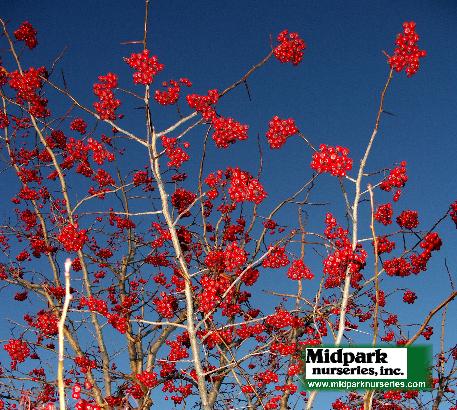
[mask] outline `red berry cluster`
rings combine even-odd
[[[136,375],[137,380],[149,389],[155,387],[158,383],[157,378],[157,374],[153,372],[150,372],[146,370]]]
[[[162,86],[167,88],[167,91],[156,90],[154,96],[155,100],[162,105],[171,105],[175,104],[178,100],[180,95],[180,91],[181,89],[180,84],[184,84],[188,87],[192,87],[192,83],[186,78],[181,78],[179,81],[171,80],[168,82],[163,82]]]
[[[303,39],[299,37],[298,33],[292,32],[290,34],[288,30],[284,30],[276,37],[279,44],[273,51],[275,56],[281,63],[285,63],[290,62],[294,65],[298,65],[302,61],[304,53],[303,50],[305,50],[307,46]]]
[[[16,363],[24,362],[26,358],[30,356],[30,350],[26,342],[20,339],[10,339],[7,344],[4,345],[4,348],[8,353],[12,361],[11,365],[12,369],[16,367]]]
[[[278,117],[279,116],[274,116],[269,123],[269,128],[266,134],[267,139],[271,149],[278,149],[282,147],[286,142],[287,138],[298,133],[299,132],[296,126],[295,121],[291,118],[283,120]]]
[[[257,204],[261,203],[266,198],[267,194],[259,181],[251,176],[248,172],[240,170],[239,168],[233,168],[230,177],[231,184],[228,190],[231,199],[235,202],[241,202],[248,201]]]
[[[22,23],[18,29],[14,31],[14,35],[16,39],[20,41],[24,41],[28,48],[31,49],[35,48],[38,44],[36,36],[37,36],[37,32],[31,24],[27,21],[26,21]]]
[[[413,272],[411,271],[412,267],[411,265],[405,258],[399,257],[401,258],[394,258],[390,260],[385,261],[383,265],[384,269],[389,276],[398,276],[403,277],[408,276]]]
[[[217,148],[227,148],[238,140],[246,140],[248,137],[247,133],[248,129],[248,125],[244,125],[238,122],[232,118],[218,117],[213,117],[212,123],[214,130],[212,137],[216,144]]]
[[[137,171],[133,176],[133,185],[136,187],[144,184],[147,186],[143,189],[146,191],[151,190],[153,190],[152,183],[153,179],[148,175],[148,171]]]
[[[302,326],[304,321],[296,316],[287,311],[280,308],[276,308],[276,313],[267,317],[265,321],[267,325],[277,329],[285,328],[290,326],[294,328],[298,328]]]
[[[76,252],[81,250],[84,245],[88,240],[87,231],[85,230],[78,230],[78,224],[67,224],[61,231],[57,238],[63,245],[66,250],[70,252],[72,251]]]
[[[269,246],[270,253],[263,259],[262,264],[263,268],[280,268],[288,265],[290,262],[286,253],[285,252],[285,247]]]
[[[256,269],[249,269],[244,272],[244,273],[241,280],[247,286],[251,286],[255,284],[259,277],[259,271]],[[238,271],[238,275],[239,277],[242,272],[243,271]]]
[[[313,159],[311,163],[311,168],[315,170],[316,172],[321,173],[327,172],[334,176],[344,177],[352,168],[352,159],[348,157],[349,149],[341,146],[332,147],[325,144],[321,144],[320,149],[313,154]]]
[[[270,370],[265,370],[267,371],[259,373],[255,377],[260,381],[260,386],[265,385],[271,383],[277,383],[279,379],[278,380],[278,375],[274,372]]]
[[[84,356],[78,356],[73,359],[75,363],[78,367],[80,372],[82,373],[86,373],[90,371],[92,369],[96,369],[97,365],[95,360],[90,360],[88,357]]]
[[[47,311],[38,312],[35,320],[30,324],[34,327],[40,330],[42,335],[47,336],[52,336],[58,334],[58,317],[54,313]]]
[[[390,192],[393,187],[400,188],[404,187],[408,179],[406,167],[406,162],[402,161],[399,166],[392,169],[387,177],[380,183],[380,188],[385,191]],[[401,190],[399,188],[395,193],[393,199],[396,203],[401,195]]]
[[[168,167],[180,168],[184,162],[188,161],[190,157],[188,153],[183,150],[182,148],[177,146],[178,142],[176,138],[169,138],[164,135],[161,139],[162,143],[165,148],[165,152],[168,157],[170,161],[167,163]],[[191,145],[188,143],[183,143],[184,147],[187,148]]]
[[[378,255],[380,255],[384,253],[390,253],[395,247],[395,242],[391,241],[385,236],[381,236],[376,238]],[[374,242],[373,240],[373,244],[374,246]]]
[[[29,113],[38,118],[44,118],[49,116],[50,112],[47,108],[48,99],[43,98],[38,94],[38,90],[42,88],[43,84],[43,77],[47,77],[47,72],[44,66],[37,69],[32,67],[27,70],[22,72],[22,73],[17,70],[10,73],[9,76],[9,86],[17,92],[16,99],[17,102],[22,105],[26,102],[30,104]]]
[[[403,299],[404,302],[409,304],[413,304],[417,298],[416,294],[412,291],[411,290],[407,290],[404,292]]]
[[[405,210],[398,216],[396,220],[398,225],[403,228],[408,229],[413,229],[417,227],[419,223],[418,218],[418,212],[416,211],[409,210]]]
[[[5,129],[9,124],[9,120],[7,114],[0,112],[0,129]]]
[[[112,73],[108,73],[107,75],[98,77],[99,83],[95,83],[93,86],[93,91],[95,95],[99,98],[99,101],[93,104],[101,120],[116,120],[115,110],[120,106],[120,101],[114,98],[114,94],[113,89],[117,88],[117,75]]]
[[[436,232],[432,232],[428,233],[420,244],[420,247],[424,249],[424,252],[430,252],[438,250],[440,250],[442,244],[442,240]]]
[[[156,311],[163,317],[169,319],[173,317],[175,312],[177,308],[177,301],[175,297],[171,295],[167,295],[164,291],[160,293],[160,298],[155,298],[153,301],[156,307]]]
[[[184,217],[190,216],[190,211],[185,211],[195,200],[197,196],[193,193],[182,188],[178,188],[172,195],[171,200],[173,206],[177,209],[180,214],[184,213],[183,216]]]
[[[122,334],[125,334],[128,328],[128,324],[129,322],[128,318],[122,316],[117,314],[109,314],[107,315],[108,323],[109,323],[117,330]]]
[[[451,204],[450,207],[450,216],[452,220],[453,220],[457,228],[457,200]]]
[[[215,110],[212,106],[218,102],[219,98],[219,94],[217,89],[212,89],[214,90],[209,90],[206,96],[203,95],[191,94],[186,97],[189,107],[194,109],[201,114],[206,121],[211,120],[216,116]]]
[[[410,77],[418,71],[419,67],[419,59],[426,56],[426,50],[420,50],[417,44],[419,37],[415,30],[416,26],[416,22],[403,22],[403,33],[398,34],[395,42],[396,46],[394,51],[394,55],[388,58],[388,62],[391,68],[398,72],[402,71],[404,68],[408,78]]]
[[[203,291],[197,296],[199,304],[198,310],[202,312],[207,313],[213,310],[220,301],[219,295],[223,295],[230,285],[230,281],[226,277],[222,275],[216,278],[212,278],[208,275],[204,275],[201,280],[201,284]],[[225,300],[229,300],[228,296]]]
[[[384,321],[385,326],[390,326],[394,325],[398,323],[398,316],[394,314],[390,314]]]
[[[297,348],[296,344],[289,344],[283,343],[273,342],[270,348],[271,352],[277,352],[281,355],[285,356],[294,354],[296,352]]]
[[[149,57],[149,50],[146,49],[139,53],[132,53],[130,57],[124,59],[130,67],[136,70],[133,75],[133,80],[135,84],[139,84],[148,85],[152,83],[154,79],[154,76],[164,69],[164,65],[159,62],[157,56]]]
[[[429,340],[433,334],[433,327],[429,326],[427,326],[421,334],[426,340]]]
[[[346,276],[347,271],[351,274],[351,286],[357,287],[358,282],[361,278],[360,272],[366,264],[367,252],[362,248],[361,243],[357,245],[355,250],[352,249],[352,245],[347,236],[348,231],[339,226],[332,214],[327,213],[325,221],[326,225],[325,233],[326,237],[334,241],[336,250],[325,258],[323,262],[324,267],[323,271],[328,275],[324,285],[327,289],[339,286]]]
[[[386,226],[392,223],[392,219],[393,213],[392,205],[389,203],[385,203],[387,204],[379,205],[374,215],[374,218],[379,222]]]
[[[81,391],[82,389],[80,384],[79,383],[75,383],[72,388],[72,398],[76,400],[78,400],[80,399]],[[84,407],[85,409],[85,406]]]
[[[87,123],[81,118],[76,118],[71,122],[70,127],[70,129],[78,132],[82,135],[84,135],[86,133]]]
[[[245,250],[239,247],[236,242],[233,242],[227,246],[224,253],[224,262],[225,268],[228,272],[232,272],[246,263],[247,259],[247,255]]]
[[[288,270],[288,277],[293,280],[309,279],[313,279],[314,277],[313,273],[310,270],[304,263],[303,260],[294,260]]]

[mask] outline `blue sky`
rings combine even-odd
[[[274,60],[257,72],[249,82],[252,101],[248,100],[245,89],[239,88],[221,102],[220,112],[250,126],[250,141],[240,142],[223,152],[210,148],[207,170],[238,164],[254,173],[258,165],[256,134],[262,139],[265,165],[264,185],[272,201],[294,192],[311,174],[309,167],[311,153],[298,138],[289,140],[282,150],[270,151],[263,140],[268,122],[273,115],[295,118],[299,128],[316,144],[347,145],[356,164],[362,155],[373,127],[380,92],[389,71],[382,50],[392,52],[394,39],[404,21],[415,20],[420,37],[420,47],[428,51],[417,74],[408,80],[403,73],[395,76],[386,98],[385,109],[395,115],[382,117],[382,123],[367,169],[377,170],[406,159],[410,179],[395,210],[417,209],[425,230],[457,199],[456,157],[457,111],[457,46],[457,3],[453,1],[302,1],[163,1],[151,0],[149,47],[166,67],[158,81],[186,76],[194,83],[193,92],[203,93],[212,88],[224,89],[270,51],[270,38],[285,28],[299,32],[308,45],[303,62],[297,67],[281,64]],[[111,71],[118,73],[126,86],[130,84],[130,70],[121,59],[139,48],[119,43],[141,39],[144,10],[142,1],[3,1],[2,14],[14,27],[27,18],[38,30],[39,48],[25,56],[26,61],[50,63],[65,46],[69,47],[60,65],[71,90],[83,102],[90,105],[94,99],[91,88],[98,75]],[[457,270],[455,253],[457,232],[450,221],[445,221],[439,230],[445,244],[442,251],[433,258],[428,271],[399,285],[416,291],[425,313],[447,295],[450,291],[444,264],[445,257],[452,273]],[[313,197],[314,202],[330,201],[328,208],[341,216],[341,195],[335,178],[325,177]],[[175,118],[172,110],[156,109],[156,124],[159,129],[164,128]],[[327,208],[314,213],[309,225],[322,230],[323,216]],[[195,156],[199,151],[203,131],[189,137]],[[141,123],[127,119],[124,125],[138,131],[142,129]],[[398,305],[405,309],[405,317],[418,317],[414,307]],[[447,333],[456,339],[455,320]],[[387,202],[391,195],[379,194],[379,202]],[[7,182],[0,182],[0,190],[8,194]],[[267,278],[266,288],[275,281]],[[397,285],[388,281],[389,288]]]

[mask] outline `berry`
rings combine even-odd
[[[406,290],[403,296],[403,300],[404,302],[409,304],[413,304],[417,298],[416,294],[410,290]]]
[[[15,38],[20,41],[24,41],[28,48],[32,49],[36,47],[38,43],[36,38],[37,32],[33,27],[28,21],[24,21],[20,26],[14,33]]]
[[[154,79],[154,76],[164,69],[164,65],[159,62],[156,56],[149,57],[149,50],[146,49],[141,52],[136,54],[132,53],[130,57],[124,59],[128,65],[136,70],[133,75],[133,80],[135,84],[139,84],[148,85],[152,83]]]
[[[313,279],[315,277],[314,276],[310,270],[304,263],[302,260],[296,260],[294,261],[293,261],[289,269],[288,270],[288,277],[293,280],[309,279]]]
[[[26,342],[20,339],[10,339],[7,344],[4,345],[4,350],[6,350],[10,356],[11,360],[15,362],[24,362],[26,358],[30,356],[30,350]]]
[[[99,76],[98,79],[101,83],[95,83],[93,86],[93,91],[95,95],[99,97],[99,101],[93,104],[101,120],[116,120],[115,110],[120,106],[120,101],[114,98],[114,94],[113,89],[117,87],[117,74],[109,73],[105,76]]]
[[[409,210],[405,210],[398,216],[396,220],[398,225],[403,228],[408,229],[413,229],[417,227],[419,223],[418,218],[418,212],[416,211]]]
[[[57,238],[62,244],[66,250],[70,252],[72,251],[77,252],[81,250],[84,245],[88,240],[87,231],[85,230],[78,230],[78,224],[69,224],[63,228]]]
[[[351,170],[353,161],[348,157],[349,149],[339,146],[334,147],[321,144],[320,146],[320,150],[315,152],[310,167],[319,173],[329,173],[332,175],[341,177],[346,176],[347,172]]]
[[[381,205],[377,208],[377,209],[374,215],[374,218],[379,222],[386,226],[392,223],[392,219],[393,212],[392,205],[389,203]]]
[[[288,258],[285,252],[285,247],[278,247],[270,246],[269,248],[270,252],[264,259],[262,262],[262,266],[266,268],[280,268],[286,266],[290,263]]]
[[[231,118],[219,117],[213,117],[212,123],[214,130],[212,137],[216,144],[217,148],[227,148],[238,140],[246,140],[248,137],[247,132],[248,126],[240,123]]]
[[[280,119],[278,116],[274,116],[269,123],[269,128],[266,134],[267,138],[269,144],[271,149],[278,149],[282,147],[286,142],[287,138],[298,133],[299,132],[295,124],[294,120],[290,118],[285,120]]]
[[[393,56],[388,58],[388,63],[392,69],[400,73],[404,68],[407,76],[410,77],[418,71],[419,67],[419,60],[427,55],[425,50],[420,50],[417,44],[419,37],[415,30],[416,26],[416,22],[405,22],[403,25],[403,33],[398,34],[395,42],[396,46]]]
[[[307,46],[303,39],[299,37],[298,33],[292,32],[290,34],[288,30],[284,30],[277,35],[277,40],[279,44],[273,51],[274,55],[281,63],[285,63],[290,62],[295,66],[299,64],[302,61],[304,53],[303,50],[305,50]]]
[[[83,119],[79,118],[75,118],[71,123],[70,125],[70,129],[78,132],[82,135],[84,135],[86,132],[87,125],[85,121]]]

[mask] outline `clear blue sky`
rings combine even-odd
[[[266,55],[270,48],[270,38],[285,28],[299,32],[308,45],[302,65],[295,67],[272,61],[253,76],[249,83],[253,102],[248,101],[245,91],[241,88],[221,102],[220,111],[250,125],[250,140],[238,143],[225,152],[210,151],[208,170],[237,163],[255,173],[256,134],[263,140],[269,119],[276,114],[282,117],[293,117],[302,131],[316,144],[346,145],[357,164],[371,133],[378,103],[378,96],[388,74],[388,66],[381,50],[392,51],[394,39],[404,21],[416,20],[421,47],[429,53],[421,62],[420,71],[409,80],[404,74],[396,75],[386,98],[385,109],[395,116],[385,116],[367,169],[376,170],[406,159],[410,178],[396,210],[417,209],[426,230],[457,197],[456,159],[457,113],[457,46],[457,2],[450,0],[406,1],[297,1],[165,1],[151,0],[149,47],[166,67],[158,81],[185,76],[194,83],[193,92],[205,92],[211,88],[225,88]],[[143,1],[14,1],[2,0],[2,16],[9,20],[11,29],[27,18],[38,30],[39,47],[25,58],[49,64],[65,46],[69,47],[61,64],[69,87],[80,100],[89,105],[94,101],[91,88],[98,75],[111,71],[120,74],[124,85],[130,84],[130,70],[121,59],[139,48],[120,44],[124,41],[141,39],[144,10]],[[282,150],[272,152],[263,144],[266,169],[263,181],[272,201],[289,194],[311,175],[309,165],[311,154],[301,141],[291,138]],[[442,252],[434,256],[428,271],[399,285],[416,291],[425,312],[448,294],[449,287],[443,261],[446,256],[451,271],[457,272],[457,233],[450,221],[441,224],[439,231],[445,244]],[[313,198],[316,202],[330,199],[329,210],[337,210],[341,199],[336,181],[327,176]],[[172,110],[156,110],[159,130],[173,121]],[[190,139],[195,155],[200,149],[201,131]],[[317,229],[322,229],[324,208],[310,224]],[[418,317],[415,308],[402,305],[406,317]],[[123,124],[139,131],[143,125],[129,121]],[[379,194],[379,202],[386,202],[391,196]],[[8,194],[7,183],[1,182],[0,190]],[[454,324],[448,332],[456,336],[455,316]]]

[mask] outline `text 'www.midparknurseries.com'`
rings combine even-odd
[[[305,389],[322,390],[342,390],[349,389],[354,390],[365,389],[388,390],[428,390],[431,386],[431,377],[430,373],[431,359],[431,350],[430,346],[398,347],[378,347],[353,346],[349,347],[309,347],[304,350],[303,384]]]

